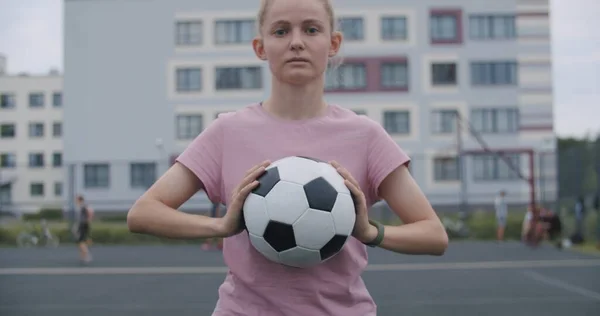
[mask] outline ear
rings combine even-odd
[[[343,35],[342,33],[338,31],[334,31],[331,36],[331,40],[329,53],[329,57],[333,57],[337,55],[341,46],[343,39]]]
[[[262,38],[258,37],[255,37],[252,42],[252,45],[255,53],[258,58],[262,60],[267,60],[267,57],[265,52]]]

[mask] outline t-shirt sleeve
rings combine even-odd
[[[380,184],[392,171],[396,170],[399,166],[410,163],[410,159],[408,156],[391,137],[379,123],[372,122],[371,135],[369,143],[367,168],[368,180],[370,184],[371,194],[375,201],[379,199],[378,193]]]
[[[223,118],[220,117],[215,120],[192,141],[188,146],[175,160],[180,163],[192,171],[200,180],[209,199],[214,203],[221,201],[222,173],[223,134]]]

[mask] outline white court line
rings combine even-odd
[[[532,271],[525,271],[524,274],[529,277],[539,282],[554,286],[567,291],[595,300],[600,301],[600,293],[596,292],[580,287],[561,281],[557,279],[548,277],[536,272]]]
[[[591,267],[600,266],[600,259],[573,259],[571,260],[550,260],[528,261],[497,261],[475,262],[435,263],[379,264],[372,264],[367,267],[365,271],[415,271],[438,270],[464,270],[497,269],[539,268],[550,267]],[[77,267],[35,268],[0,268],[0,275],[92,275],[145,274],[223,274],[227,272],[229,268],[222,266],[214,266],[212,267]]]

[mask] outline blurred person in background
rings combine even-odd
[[[524,243],[532,247],[538,246],[540,242],[546,240],[551,242],[558,248],[562,248],[562,222],[559,216],[554,212],[543,207],[536,206],[533,210],[530,206],[524,218],[521,236]]]
[[[584,229],[585,207],[585,201],[583,196],[579,196],[574,208],[575,216],[575,232],[572,238],[572,243],[577,244],[583,243],[584,239]]]
[[[596,212],[596,248],[600,250],[600,193],[596,193],[596,194],[593,205]]]
[[[93,220],[94,213],[93,209],[86,204],[83,196],[79,194],[76,198],[76,215],[77,223],[75,228],[77,235],[77,241],[80,254],[80,262],[86,264],[84,263],[89,263],[92,261],[92,257],[90,253],[88,245],[92,218]]]
[[[504,241],[504,234],[506,226],[508,213],[506,201],[505,200],[506,192],[503,190],[499,192],[499,193],[495,200],[495,210],[497,225],[497,241]]]

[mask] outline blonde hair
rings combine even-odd
[[[260,8],[258,14],[258,33],[260,34],[261,29],[264,24],[266,14],[270,6],[274,0],[261,0]],[[336,31],[336,18],[334,13],[333,6],[331,0],[320,0],[323,4],[329,18],[331,31],[332,33]]]

